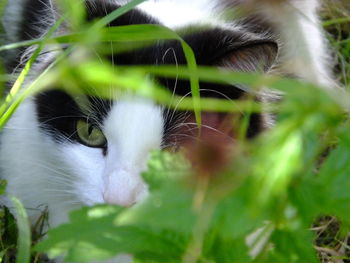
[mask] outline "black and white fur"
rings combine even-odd
[[[1,177],[8,181],[7,192],[21,199],[33,221],[41,212],[41,208],[48,206],[50,227],[67,221],[68,212],[83,205],[91,205],[104,202],[126,206],[139,202],[146,197],[149,189],[139,174],[144,170],[151,150],[165,147],[172,143],[175,127],[187,126],[191,128],[194,124],[188,124],[179,112],[172,112],[176,118],[169,118],[169,111],[149,100],[126,95],[116,101],[105,101],[98,98],[89,98],[89,113],[77,106],[76,99],[61,91],[51,90],[27,99],[17,110],[1,133],[0,163]],[[230,68],[234,70],[253,71],[263,64],[264,71],[279,72],[291,75],[329,87],[334,86],[328,64],[328,53],[316,11],[319,3],[315,0],[258,1],[248,0],[148,0],[134,10],[112,22],[110,26],[133,24],[160,24],[182,32],[194,26],[204,29],[197,31],[190,30],[182,35],[194,51],[198,64]],[[42,37],[58,18],[60,12],[53,0],[10,0],[3,20],[9,41],[27,40]],[[186,64],[179,42],[169,41],[131,53],[121,54],[114,58],[121,65],[143,64]],[[88,118],[96,122],[104,133],[108,142],[105,149],[85,146],[75,137],[74,122],[80,118]],[[88,20],[102,17],[129,1],[89,0],[87,4]],[[241,90],[230,86],[201,83],[202,95],[216,97],[220,94],[231,99],[238,99],[244,94]],[[7,54],[7,68],[15,73],[34,49],[28,48]],[[26,81],[26,85],[55,59],[58,53],[46,51],[39,58]],[[190,93],[189,82],[171,79],[159,79],[158,81],[175,93],[184,96]],[[243,6],[251,11],[249,16],[235,20],[227,19],[224,15],[226,9],[232,7]],[[251,137],[258,133],[267,125],[266,118],[257,115],[252,118],[249,131]],[[65,24],[55,34],[67,34],[69,25]],[[126,262],[131,259],[122,259]]]

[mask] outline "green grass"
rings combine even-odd
[[[136,262],[217,262],[222,263],[231,262],[350,262],[350,245],[348,241],[350,221],[350,127],[347,115],[350,103],[350,94],[336,91],[323,91],[314,85],[290,79],[251,74],[224,72],[216,69],[197,66],[192,51],[179,35],[165,28],[156,26],[131,26],[108,29],[103,29],[104,25],[122,13],[124,8],[89,26],[80,27],[81,17],[77,15],[74,25],[81,33],[52,39],[49,34],[46,39],[36,42],[38,50],[29,61],[0,107],[0,126],[4,125],[11,115],[26,97],[54,85],[73,93],[91,93],[95,91],[81,88],[85,82],[99,88],[96,95],[107,98],[111,91],[102,88],[111,85],[148,97],[172,108],[180,101],[148,78],[149,74],[190,79],[193,93],[198,95],[198,79],[216,83],[239,83],[255,88],[266,85],[272,88],[285,92],[285,99],[270,106],[269,110],[278,110],[278,121],[275,127],[253,140],[243,140],[236,143],[233,156],[226,155],[219,144],[212,142],[205,146],[210,158],[222,163],[225,169],[218,169],[215,163],[208,166],[208,156],[201,155],[204,146],[194,147],[189,153],[190,159],[195,157],[200,169],[192,170],[182,156],[161,152],[154,152],[148,170],[143,176],[151,188],[151,197],[142,205],[128,209],[105,205],[81,209],[72,213],[70,222],[49,231],[48,238],[41,241],[46,215],[39,219],[30,234],[25,211],[18,200],[13,199],[19,215],[17,222],[5,207],[0,211],[0,259],[4,262],[27,262],[47,262],[44,254],[54,257],[63,255],[68,262],[84,262],[106,259],[120,252],[134,254]],[[100,40],[120,40],[115,46],[116,51],[126,51],[132,42],[144,41],[148,43],[161,39],[176,39],[181,42],[189,65],[182,67],[158,67],[150,66],[116,67],[112,69],[107,63],[100,63],[88,56],[81,64],[72,63],[68,55],[76,47],[89,51],[90,45],[98,49]],[[337,57],[336,76],[347,87],[350,82],[350,38],[349,33],[350,21],[339,6],[329,6],[323,13],[325,20],[324,24]],[[55,65],[42,73],[34,83],[24,89],[22,84],[41,48],[51,42],[70,43],[72,47],[64,51]],[[200,99],[195,97],[183,100],[179,108],[197,110],[197,122],[200,110],[234,111],[238,107],[248,112],[260,112],[265,106],[251,101],[230,102],[213,99]],[[262,226],[262,234],[255,238],[252,247],[262,239],[267,239],[256,258],[250,258],[245,237]],[[72,12],[80,14],[79,6],[72,6]],[[1,181],[0,195],[5,187]],[[0,50],[14,47],[0,46]],[[15,45],[27,45],[31,43],[26,42]],[[134,1],[128,8],[141,1]]]
[[[325,1],[325,6],[323,14],[325,20],[324,24],[327,31],[331,34],[330,38],[332,45],[332,47],[335,52],[338,59],[338,64],[336,68],[338,78],[341,83],[345,84],[346,87],[349,87],[350,83],[350,34],[350,25],[349,21],[350,13],[350,7],[348,1]]]

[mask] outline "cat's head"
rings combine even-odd
[[[27,126],[38,126],[36,139],[41,146],[46,149],[47,169],[43,168],[41,178],[48,181],[54,177],[63,176],[65,190],[70,193],[74,201],[90,205],[95,203],[106,202],[125,206],[129,206],[143,199],[148,190],[140,174],[145,168],[151,150],[176,147],[196,138],[198,130],[192,112],[183,112],[158,105],[150,100],[127,94],[107,100],[91,96],[72,96],[59,89],[53,89],[39,94],[30,100],[35,110],[35,125],[28,122]],[[158,24],[168,26],[180,31],[183,38],[193,50],[199,65],[219,67],[234,70],[251,72],[260,70],[268,71],[273,64],[277,54],[277,45],[266,32],[257,33],[249,30],[251,25],[237,24],[220,20],[219,12],[213,4],[205,1],[178,1],[147,1],[114,21],[109,26],[137,24]],[[186,61],[181,45],[176,41],[162,41],[154,45],[128,52],[109,56],[110,61],[118,65],[185,65]],[[20,39],[28,39],[41,36],[47,29],[41,19],[49,13],[49,18],[43,19],[50,24],[57,18],[56,9],[51,9],[51,1],[37,0],[28,0],[22,11],[24,19],[16,30]],[[231,99],[235,100],[244,97],[246,91],[232,85],[216,84],[200,82],[201,96]],[[95,0],[86,2],[87,18],[91,20],[103,17],[119,7],[122,3]],[[211,112],[202,112],[203,127],[201,132],[214,135],[223,132],[220,128],[223,121],[228,115]],[[155,80],[175,94],[182,96],[192,96],[189,81],[167,78],[159,78]],[[254,136],[262,130],[265,124],[261,115],[255,114],[251,118],[247,136]],[[49,53],[43,55],[35,67],[40,70],[48,66],[56,57]],[[233,140],[231,129],[226,134],[228,141]],[[33,114],[20,109],[17,114]],[[36,151],[28,146],[28,155],[31,150]],[[58,173],[51,177],[49,173]],[[51,183],[56,188],[54,179]]]

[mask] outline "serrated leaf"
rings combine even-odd
[[[328,212],[334,213],[347,222],[350,222],[350,175],[350,147],[347,145],[341,142],[338,147],[334,150],[332,152],[322,167],[320,171],[319,178],[319,185],[327,198],[324,200],[327,202],[322,204]]]
[[[122,213],[118,219],[118,224],[128,224],[149,226],[155,229],[169,229],[186,235],[190,234],[196,221],[196,217],[192,209],[193,194],[189,189],[185,190],[177,185],[176,187],[177,182],[172,181],[167,185],[162,187],[162,189],[152,194],[142,205],[134,207]]]
[[[180,154],[174,154],[167,152],[157,151],[153,151],[151,155],[150,159],[148,163],[148,167],[147,171],[143,172],[142,176],[145,180],[149,186],[151,191],[154,190],[159,189],[163,183],[164,184],[169,183],[169,180],[178,180],[183,177],[190,173],[190,166],[187,160]]]
[[[180,244],[184,245],[183,241],[177,241],[182,238],[175,232],[167,231],[148,227],[140,227],[136,225],[115,225],[116,218],[122,213],[123,209],[115,206],[103,205],[90,208],[85,208],[72,212],[70,218],[70,223],[65,224],[49,231],[48,238],[37,245],[36,250],[47,253],[53,258],[63,256],[66,261],[71,262],[89,262],[93,260],[105,260],[113,257],[120,253],[129,253],[140,259],[144,258],[155,260],[158,262],[170,262],[176,259],[180,256],[183,249]]]
[[[271,240],[273,243],[273,247],[271,248],[271,252],[267,261],[266,262],[292,263],[306,262],[309,263],[318,263],[319,261],[317,257],[316,252],[312,244],[313,239],[311,231],[306,229],[304,230],[291,231],[287,230],[277,230],[273,232]]]
[[[248,248],[244,238],[224,238],[220,235],[218,235],[217,229],[212,229],[206,236],[204,243],[203,253],[203,257],[207,260],[212,262],[223,263],[232,263],[249,262],[252,260],[248,254]]]

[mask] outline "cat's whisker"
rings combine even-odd
[[[181,133],[176,133],[171,136],[174,137],[177,139],[180,137],[184,137],[189,138],[195,140],[199,139],[198,138],[198,136],[189,134]]]
[[[238,110],[240,112],[243,114],[242,108],[241,110],[235,102],[236,101],[232,99],[228,96],[222,92],[221,92],[217,90],[211,89],[200,89],[200,91],[207,91],[218,94],[218,95],[222,96],[222,98],[226,99],[224,100],[230,101],[232,102],[232,106],[235,106]]]
[[[77,115],[64,115],[62,116],[54,117],[46,120],[42,122],[41,121],[41,125],[44,125],[56,120],[64,119],[68,118],[67,119],[71,118],[74,119],[81,118],[81,116]]]
[[[174,108],[171,116],[169,120],[166,120],[170,123],[172,123],[173,119],[178,107],[184,99],[192,93],[191,91],[182,96],[180,100],[177,103]]]
[[[78,201],[64,201],[62,202],[66,205],[72,206],[76,206],[80,207],[82,205],[87,205],[82,202]]]
[[[222,135],[226,136],[227,138],[234,139],[231,136],[211,126],[202,124],[201,127],[204,128],[208,129]],[[183,124],[184,125],[190,125],[197,126],[197,123],[192,123],[188,122]],[[182,125],[181,123],[180,126]]]
[[[175,65],[178,70],[178,62],[176,53],[174,49],[175,48],[168,48],[164,53],[164,54],[162,58],[163,65],[164,63],[165,58],[170,50],[171,51],[172,51],[174,56],[175,64]],[[177,86],[178,80],[178,73],[175,78],[175,80],[172,94],[171,101],[172,102],[176,93]],[[168,107],[165,115],[165,119],[169,118],[168,117],[169,112],[170,108]]]
[[[61,197],[74,196],[77,194],[73,191],[66,191],[59,189],[43,189],[43,192],[48,193],[49,193],[51,197],[55,196],[56,197]]]
[[[170,143],[165,144],[163,143],[162,142],[161,149],[165,149],[170,148],[177,146],[175,142],[172,142]]]
[[[51,167],[47,164],[49,163],[44,163],[40,164],[37,162],[33,164],[34,166],[35,168],[35,166],[40,167],[54,173],[55,174],[61,176],[63,176],[63,178],[71,179],[71,176],[69,174],[62,171],[57,170],[57,167],[53,166]],[[51,173],[48,175],[52,175]],[[70,182],[72,181],[70,180],[69,180]]]
[[[47,4],[42,0],[40,0],[40,3],[44,6],[49,10],[50,10],[54,18],[55,17],[59,17],[61,15],[55,10],[54,5],[52,2],[54,0],[49,0],[49,4]],[[52,26],[52,24],[54,21],[49,20],[49,24],[48,22],[47,26]],[[42,21],[45,22],[47,23],[47,21]]]
[[[176,122],[175,120],[175,125],[173,125],[169,127],[167,127],[167,130],[165,132],[165,136],[166,136],[170,135],[174,133],[174,131],[176,132],[179,128],[179,124],[187,122],[187,119],[191,116],[190,112],[186,111],[187,112],[181,112],[177,117]]]

